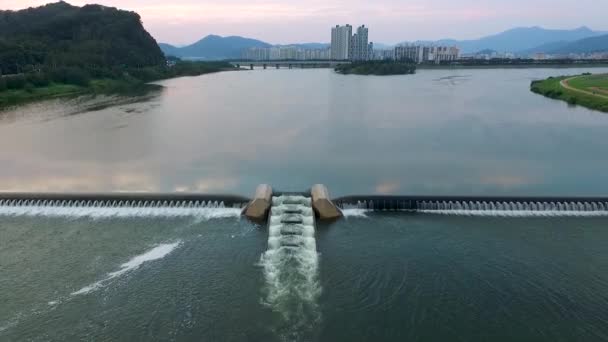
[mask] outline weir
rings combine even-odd
[[[123,207],[147,208],[170,207],[241,208],[245,206],[250,200],[246,197],[230,195],[198,194],[179,193],[165,194],[143,193],[0,193],[0,206],[33,206],[56,207],[96,207],[100,208]]]
[[[103,208],[107,211],[113,208],[128,208],[152,210],[156,208],[186,208],[193,209],[231,208],[242,210],[242,214],[253,220],[266,222],[277,198],[299,196],[308,198],[313,215],[322,220],[333,220],[341,217],[343,210],[356,209],[368,211],[389,211],[456,214],[503,213],[550,213],[558,215],[568,215],[574,213],[589,213],[608,216],[608,197],[545,197],[489,196],[402,196],[368,195],[348,196],[331,199],[325,186],[319,184],[311,187],[311,190],[300,193],[274,193],[270,185],[260,185],[257,190],[253,199],[241,196],[216,194],[174,193],[169,194],[149,193],[0,193],[0,208],[13,208],[0,213],[29,212],[44,212],[61,208]]]
[[[359,209],[375,211],[398,211],[421,212],[528,212],[604,212],[608,213],[608,198],[604,197],[527,197],[455,196],[351,196],[338,198],[333,201],[342,209]]]

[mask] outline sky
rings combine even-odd
[[[93,0],[67,0],[74,5],[94,3],[139,12],[146,28],[158,41],[179,45],[190,44],[209,34],[228,35],[237,35],[259,39],[275,44],[314,42],[328,42],[330,38],[330,28],[338,24],[365,25],[370,28],[370,41],[388,44],[417,40],[435,40],[444,38],[473,39],[521,26],[541,26],[547,28],[569,29],[584,26],[597,30],[608,31],[608,0],[401,0]],[[0,0],[0,10],[15,10],[46,4],[50,0]]]

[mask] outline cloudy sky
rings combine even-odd
[[[447,38],[468,39],[502,31],[517,26],[541,26],[549,28],[573,28],[585,25],[597,30],[608,30],[608,0],[386,0],[96,0],[68,0],[73,5],[96,3],[136,11],[141,15],[146,27],[158,41],[179,44],[191,43],[209,34],[230,35],[239,35],[261,39],[271,43],[328,42],[331,25],[349,23],[353,25],[365,24],[370,27],[370,40],[385,43],[395,43],[407,40],[420,40]],[[0,9],[19,9],[46,4],[49,0],[0,0]]]

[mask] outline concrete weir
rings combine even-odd
[[[262,221],[266,219],[272,203],[273,190],[271,186],[266,184],[262,184],[257,187],[254,197],[244,210],[243,213],[246,217],[252,220],[258,221]]]
[[[0,192],[0,212],[18,212],[59,211],[72,208],[102,209],[109,212],[114,208],[130,208],[140,211],[162,210],[177,208],[187,209],[194,212],[199,209],[230,208],[241,210],[242,214],[253,221],[266,222],[273,205],[273,198],[287,196],[281,201],[284,206],[282,214],[286,215],[284,224],[288,225],[299,224],[294,217],[301,214],[301,208],[294,208],[292,204],[302,205],[294,198],[301,197],[306,198],[313,217],[322,220],[334,220],[343,216],[343,211],[355,209],[369,211],[397,211],[413,213],[433,213],[462,215],[547,216],[608,216],[608,197],[566,197],[510,196],[406,196],[372,195],[349,196],[331,199],[328,189],[322,184],[313,185],[310,191],[294,193],[275,192],[269,184],[258,185],[253,199],[233,195],[189,193],[18,193]],[[291,231],[289,227],[284,230],[287,235]]]
[[[320,220],[333,220],[342,217],[342,211],[331,201],[328,190],[323,184],[316,184],[311,189],[310,196],[305,196],[308,194],[297,194],[302,198],[306,198],[310,200],[313,211]],[[273,198],[280,197],[283,193],[274,193],[272,188],[268,184],[263,184],[258,186],[254,197],[244,210],[243,213],[247,218],[257,221],[262,221],[266,219],[273,203]],[[292,197],[286,197],[283,202],[287,204],[294,198],[292,193]],[[297,202],[292,204],[299,204],[298,200],[292,200]],[[296,222],[285,222],[288,223],[298,223]],[[289,208],[285,211],[289,212]]]
[[[319,219],[324,220],[330,220],[337,219],[343,216],[341,210],[332,202],[330,198],[328,189],[324,185],[320,184],[316,184],[311,188],[312,205]]]

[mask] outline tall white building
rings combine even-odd
[[[350,52],[349,56],[351,60],[358,61],[363,61],[371,59],[369,54],[371,49],[368,39],[368,28],[366,28],[364,24],[363,26],[358,27],[356,33],[351,37]]]
[[[338,26],[332,28],[331,35],[331,60],[348,60],[349,58],[351,41],[352,37],[352,25]]]

